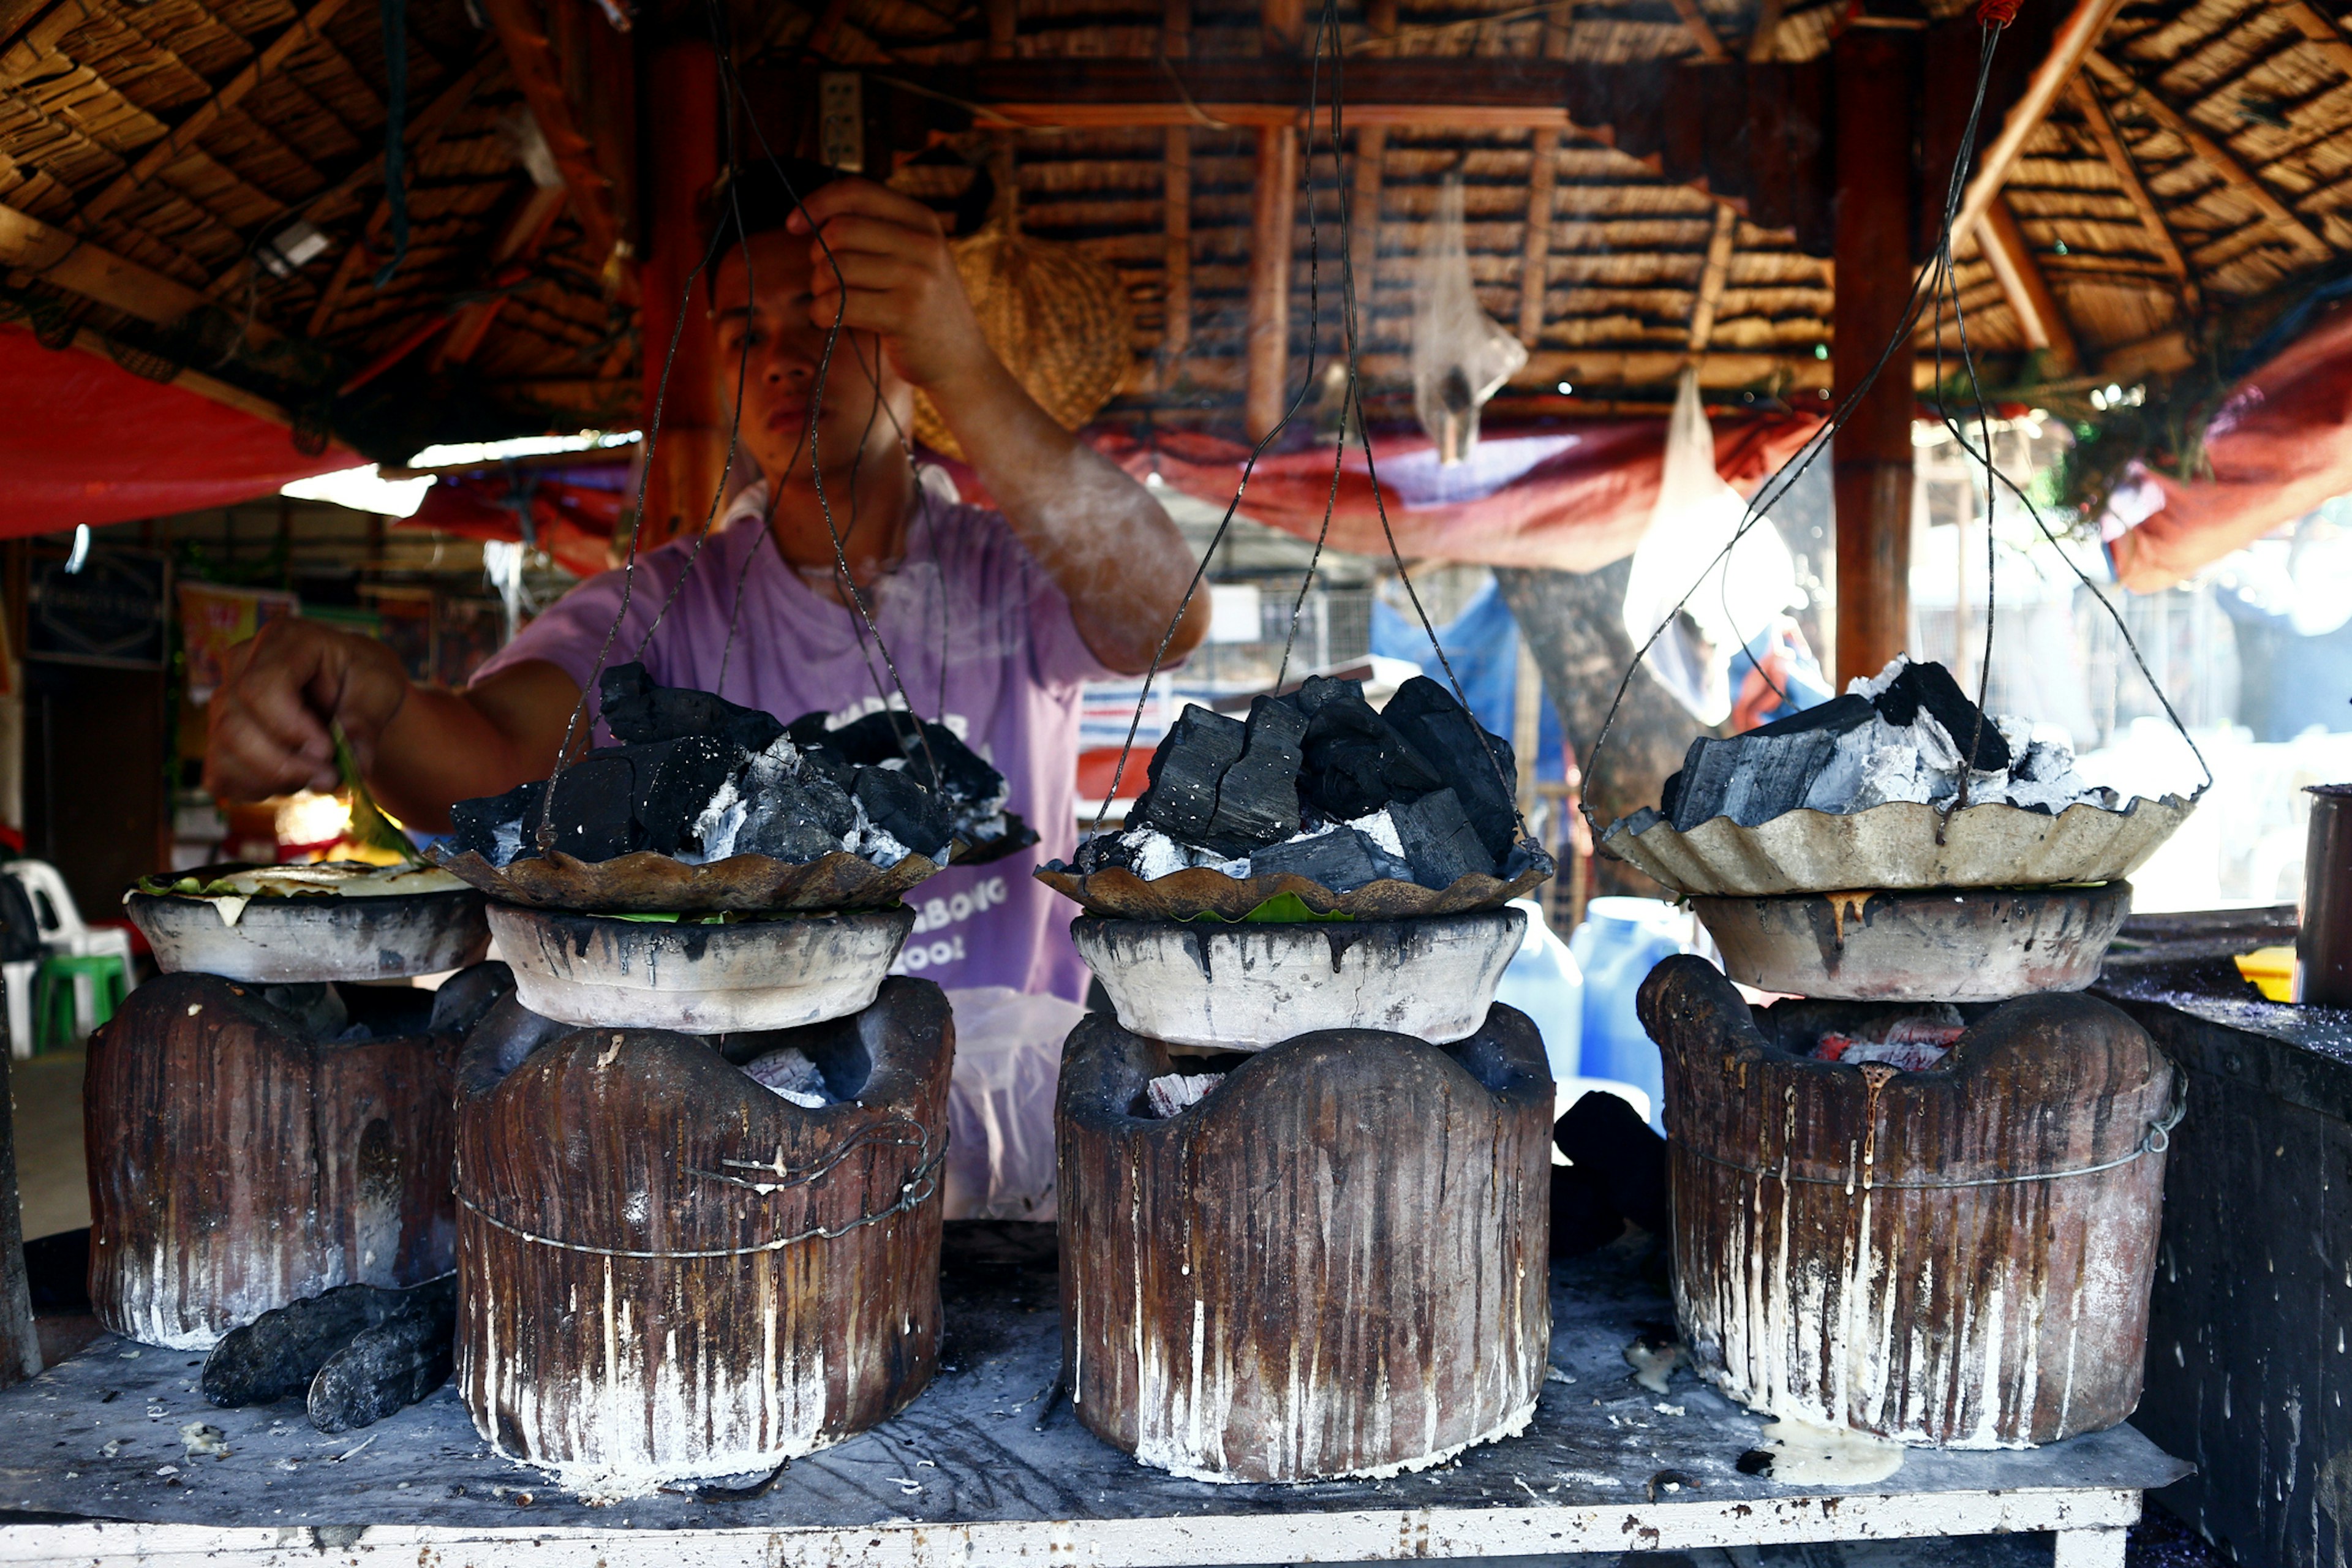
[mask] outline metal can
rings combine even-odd
[[[2310,1005],[2352,1009],[2352,784],[2308,786],[2312,799],[2297,951],[2295,1001]]]

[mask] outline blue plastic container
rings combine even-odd
[[[1566,943],[1548,926],[1537,900],[1525,899],[1511,901],[1528,917],[1521,948],[1507,965],[1496,998],[1527,1015],[1539,1028],[1551,1073],[1556,1081],[1581,1076],[1584,986],[1580,966]]]
[[[1663,900],[1615,896],[1592,899],[1587,906],[1585,921],[1573,932],[1568,944],[1584,979],[1580,1056],[1581,1077],[1630,1083],[1648,1094],[1654,1125],[1663,1131],[1663,1066],[1660,1052],[1641,1026],[1635,1010],[1638,989],[1653,967],[1665,958],[1686,950],[1690,918]]]

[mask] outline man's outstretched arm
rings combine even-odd
[[[331,725],[341,724],[372,789],[384,808],[409,826],[428,832],[446,831],[453,802],[502,792],[550,773],[580,689],[560,667],[540,659],[518,663],[458,693],[411,682],[396,656],[381,643],[307,620],[276,621],[235,653],[228,679],[212,701],[205,772],[206,787],[224,799],[256,799],[306,788],[326,792],[339,787]]]
[[[1145,671],[1184,597],[1195,563],[1179,531],[1147,489],[1059,426],[1013,376],[982,335],[936,216],[924,205],[869,182],[852,180],[827,185],[811,195],[792,226],[798,233],[818,225],[832,258],[814,257],[812,321],[878,333],[894,370],[929,395],[1017,534],[1068,599],[1080,637],[1101,663],[1127,674]],[[1194,596],[1168,646],[1171,659],[1190,652],[1206,633],[1206,594]]]

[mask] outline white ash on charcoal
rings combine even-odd
[[[1501,875],[1518,852],[1511,780],[1517,763],[1508,742],[1483,729],[1443,685],[1423,677],[1408,680],[1382,711],[1370,707],[1359,682],[1314,677],[1291,694],[1255,699],[1245,722],[1192,704],[1185,709],[1150,761],[1148,781],[1121,831],[1095,836],[1079,847],[1075,868],[1083,873],[1120,866],[1150,881],[1191,867],[1208,867],[1237,879],[1288,873],[1341,893],[1386,879],[1443,889],[1467,874]]]
[[[2091,786],[2075,771],[2071,745],[2017,719],[1986,714],[1967,697],[1945,666],[1897,656],[1875,679],[1853,680],[1843,696],[1728,740],[1702,736],[1691,742],[1683,768],[1666,781],[1659,807],[1638,810],[1609,832],[1639,834],[1664,819],[1684,833],[1718,816],[1752,827],[1798,808],[1848,815],[1893,801],[1953,805],[1958,802],[1965,754],[1969,804],[2006,804],[2053,816],[2077,803],[2114,810],[2120,803],[2113,791]]]
[[[1966,1031],[1967,1022],[1955,1005],[1939,1002],[1917,1011],[1886,1018],[1849,1030],[1824,1032],[1811,1054],[1817,1059],[1857,1064],[1877,1063],[1906,1071],[1922,1071],[1937,1064]]]
[[[751,853],[797,865],[846,851],[887,870],[913,853],[945,862],[958,835],[979,843],[1007,835],[1006,780],[945,726],[887,711],[832,730],[824,714],[807,714],[790,724],[702,691],[655,686],[640,664],[608,670],[600,681],[604,719],[619,744],[592,750],[558,775],[551,812],[556,847],[582,861],[600,862],[643,850],[698,865]],[[500,867],[538,855],[537,835],[550,786],[537,780],[499,796],[460,802],[451,810],[457,846]]]
[[[761,1055],[741,1068],[749,1076],[792,1104],[806,1109],[818,1109],[839,1101],[827,1084],[819,1065],[797,1047],[786,1047]]]
[[[1226,1075],[1221,1072],[1198,1074],[1168,1074],[1150,1079],[1146,1086],[1146,1102],[1155,1119],[1166,1120],[1200,1102],[1223,1082]]]

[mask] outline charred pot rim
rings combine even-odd
[[[1066,1044],[1056,1106],[1057,1121],[1119,1138],[1176,1138],[1249,1100],[1318,1093],[1340,1068],[1360,1081],[1368,1075],[1398,1081],[1416,1077],[1453,1079],[1458,1092],[1487,1095],[1505,1114],[1551,1104],[1553,1089],[1539,1032],[1523,1013],[1497,1002],[1476,1033],[1444,1046],[1387,1031],[1341,1028],[1307,1033],[1246,1057],[1204,1099],[1168,1120],[1139,1113],[1149,1081],[1181,1068],[1163,1042],[1125,1029],[1110,1013],[1092,1013],[1079,1022]]]
[[[1916,1010],[1919,1004],[1799,1000],[1753,1013],[1721,971],[1693,955],[1675,955],[1654,968],[1636,998],[1640,1019],[1666,1058],[1675,1158],[1707,1157],[1801,1181],[1862,1184],[1864,1164],[1872,1187],[1958,1185],[1983,1179],[2029,1178],[2119,1161],[2146,1147],[2151,1131],[2172,1118],[2177,1067],[2128,1014],[2079,992],[2035,994],[1990,1004],[1960,1004],[1968,1029],[1937,1066],[1914,1073],[1804,1056],[1824,1033]],[[1760,1099],[1787,1108],[1769,1123],[1804,1130],[1840,1124],[1857,1096],[1872,1106],[1870,1148],[1843,1146],[1809,1160],[1786,1134],[1769,1148],[1717,1149],[1716,1126],[1738,1121],[1738,1107]],[[2115,1108],[2084,1136],[2063,1112],[2090,1099]],[[2024,1151],[2026,1163],[2011,1163],[1990,1150]],[[1678,1080],[1689,1089],[1676,1107],[1671,1093]]]
[[[1081,905],[1091,916],[1146,921],[1181,920],[1213,914],[1236,922],[1269,900],[1286,894],[1297,896],[1316,914],[1343,913],[1363,921],[1487,911],[1528,895],[1557,869],[1549,853],[1528,842],[1515,847],[1507,878],[1479,874],[1465,875],[1443,890],[1388,878],[1342,894],[1295,874],[1235,879],[1210,867],[1192,867],[1148,881],[1122,866],[1084,874],[1058,862],[1037,868],[1036,879]]]
[[[1361,946],[1373,950],[1367,956],[1374,963],[1399,963],[1427,952],[1440,934],[1482,932],[1501,917],[1517,921],[1524,934],[1525,912],[1505,908],[1423,917],[1294,923],[1171,920],[1145,920],[1083,915],[1074,918],[1069,930],[1084,950],[1090,943],[1118,958],[1155,958],[1158,952],[1144,951],[1147,942],[1155,944],[1172,932],[1205,978],[1213,978],[1213,951],[1276,944],[1326,947],[1332,973],[1339,973],[1349,952]]]
[[[816,1226],[833,1226],[861,1216],[856,1172],[869,1165],[894,1177],[911,1175],[943,1153],[954,1026],[945,994],[932,982],[893,976],[862,1014],[769,1037],[807,1049],[833,1086],[859,1077],[854,1099],[815,1109],[794,1106],[731,1066],[708,1038],[659,1029],[572,1029],[533,1048],[509,1071],[498,1075],[477,1055],[461,1067],[456,1166],[460,1203],[494,1225],[560,1246],[658,1257],[757,1251]],[[572,1108],[557,1135],[518,1148],[507,1137],[522,1105]],[[623,1194],[677,1189],[680,1170],[691,1175],[691,1202],[633,1212]],[[859,1142],[831,1179],[790,1183],[782,1176],[823,1165]]]
[[[855,930],[878,921],[900,927],[900,940],[914,928],[915,910],[900,904],[886,908],[818,912],[776,911],[774,920],[717,924],[630,920],[617,915],[524,906],[510,911],[536,928],[542,940],[556,939],[577,959],[585,960],[598,942],[607,942],[623,950],[700,962],[714,949],[756,949],[777,935],[775,927],[787,923],[797,928]]]
[[[401,977],[446,967],[465,967],[481,959],[489,941],[484,895],[470,887],[424,892],[356,897],[320,894],[256,896],[246,904],[234,926],[223,921],[215,900],[194,895],[129,892],[124,899],[125,913],[147,938],[165,973],[205,973],[182,958],[218,963],[223,953],[251,949],[258,959],[265,943],[289,943],[309,979],[329,981]],[[388,952],[400,961],[388,969],[381,960]],[[336,949],[346,950],[349,963],[337,960]]]

